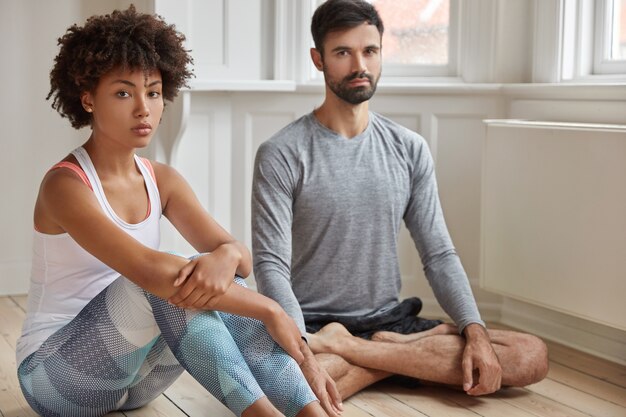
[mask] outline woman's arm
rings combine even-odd
[[[235,274],[245,277],[251,272],[251,255],[247,248],[235,239],[216,222],[202,206],[189,185],[175,169],[163,164],[155,163],[154,166],[164,214],[182,235],[197,251],[206,254],[189,262],[180,272],[175,284],[180,287],[179,291],[167,301],[182,308],[205,309],[214,309],[215,297],[223,295],[231,285]]]
[[[174,285],[178,272],[188,263],[186,259],[154,250],[145,246],[118,227],[106,216],[93,192],[75,175],[67,170],[52,170],[44,177],[36,204],[36,221],[39,227],[45,225],[45,230],[57,233],[66,232],[84,249],[104,263],[148,291],[160,297],[168,298],[178,290]]]
[[[42,184],[36,205],[36,212],[45,213],[42,220],[49,226],[56,226],[60,232],[67,232],[82,247],[101,261],[142,288],[162,298],[167,299],[175,295],[181,289],[175,285],[180,275],[180,271],[195,265],[193,276],[200,279],[207,265],[205,260],[212,258],[203,256],[191,262],[182,257],[157,251],[145,246],[115,225],[103,212],[93,192],[72,173],[65,170],[54,170],[47,174]],[[300,333],[294,323],[275,302],[255,292],[238,285],[229,285],[222,296],[215,297],[204,307],[254,318],[263,321],[272,336],[291,356],[300,361],[302,355],[299,349]],[[209,245],[206,249],[215,249],[211,255],[221,265],[231,265],[229,280],[232,284],[235,266],[241,263],[241,258],[235,255],[232,259],[222,252],[238,252],[236,245],[216,240],[217,249]]]
[[[250,252],[243,244],[235,239],[215,221],[200,203],[192,189],[182,176],[173,168],[166,165],[154,162],[153,164],[160,194],[164,214],[187,241],[200,253],[212,252],[224,245],[230,246],[230,250],[236,252],[240,255],[237,263],[236,274],[245,278],[251,273],[252,265]]]

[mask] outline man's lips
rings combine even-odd
[[[350,80],[349,85],[354,86],[364,86],[369,85],[371,84],[368,78],[360,78],[358,79]]]

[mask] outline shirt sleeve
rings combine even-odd
[[[412,159],[408,165],[412,167],[411,178],[411,190],[408,204],[404,216],[404,220],[420,255],[426,276],[437,300],[444,310],[458,326],[460,333],[469,324],[476,323],[486,326],[481,318],[466,274],[450,238],[439,199],[433,160],[425,141],[420,137],[415,146],[409,154]]]
[[[277,301],[295,321],[302,334],[306,334],[302,311],[293,291],[291,281],[293,194],[297,181],[296,168],[290,163],[287,151],[282,151],[268,141],[259,147],[256,155],[253,178],[251,211],[252,221],[252,241],[254,272],[259,292]]]

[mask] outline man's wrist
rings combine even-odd
[[[483,338],[489,339],[489,337],[485,327],[478,323],[469,323],[463,330],[463,336],[468,340],[475,340]]]

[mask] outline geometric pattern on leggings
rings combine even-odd
[[[290,416],[315,399],[296,363],[273,342],[260,322],[230,315],[226,318],[228,327],[217,312],[193,312],[176,307],[159,298],[149,294],[125,278],[120,277],[89,302],[72,321],[48,338],[39,349],[24,360],[18,368],[18,376],[24,396],[34,410],[43,416],[84,417],[101,416],[111,411],[138,408],[153,400],[172,384],[185,369],[214,396],[238,416],[264,393],[257,380],[261,382],[269,398],[281,412]]]
[[[266,330],[262,322],[258,320],[226,313],[220,312],[223,321],[240,348],[243,355],[254,376],[269,399],[280,411],[288,417],[293,417],[301,410],[304,405],[317,400],[309,386],[299,366],[293,366],[295,362],[272,338]],[[238,285],[246,286],[243,280],[238,277],[234,279]],[[283,394],[287,388],[293,391],[289,397]]]

